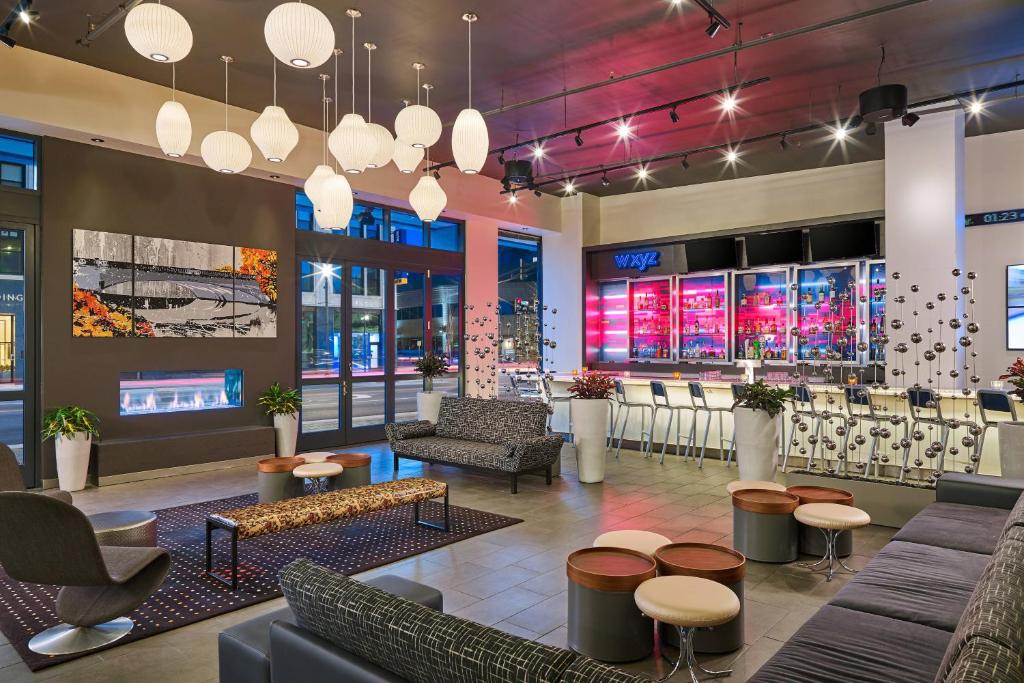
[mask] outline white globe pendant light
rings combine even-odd
[[[437,219],[447,202],[447,196],[436,179],[431,175],[422,175],[410,194],[409,202],[422,222],[429,223]]]
[[[186,154],[190,145],[192,136],[192,128],[190,118],[186,110],[182,104],[176,101],[176,89],[175,66],[172,62],[172,99],[164,103],[161,107],[156,118],[155,130],[158,143],[163,153],[169,157],[180,158]]]
[[[124,26],[126,36],[132,48],[146,58],[160,62],[177,62],[189,54],[193,44],[193,34],[187,21],[179,12],[163,4],[159,2],[136,5],[126,16]]]
[[[472,107],[472,66],[471,33],[472,24],[479,18],[473,13],[465,13],[462,18],[467,24],[469,32],[469,106],[461,111],[454,124],[452,131],[452,153],[457,166],[464,174],[475,174],[480,172],[486,160],[489,146],[489,137],[486,124],[480,112]]]
[[[442,134],[442,123],[438,115],[428,106],[419,105],[420,89],[420,72],[425,68],[424,64],[416,62],[412,65],[417,73],[417,104],[408,106],[402,109],[397,116],[395,122],[395,133],[397,138],[405,141],[414,147],[425,148],[435,144]]]
[[[335,45],[335,34],[329,19],[318,8],[299,2],[286,2],[272,9],[265,22],[264,33],[267,46],[277,59],[290,66],[304,69],[313,68],[321,65],[328,60]]]
[[[228,174],[242,172],[250,165],[252,158],[252,152],[249,143],[240,135],[228,130],[228,66],[233,60],[230,56],[225,56],[221,58],[225,65],[225,129],[208,134],[201,143],[201,155],[205,163],[215,171]]]
[[[368,168],[382,168],[390,162],[394,153],[395,141],[390,132],[383,126],[372,122],[372,53],[377,47],[373,42],[366,42],[363,47],[367,50],[368,60],[368,74],[367,89],[368,95],[367,112],[367,128],[373,140],[373,153],[367,165]]]
[[[299,135],[298,129],[290,120],[285,110],[276,104],[276,91],[277,79],[276,68],[277,60],[274,64],[273,93],[274,91],[273,104],[267,107],[253,123],[250,129],[250,136],[266,160],[275,163],[283,162],[294,149],[298,143]]]
[[[313,204],[316,206],[320,200],[323,184],[327,179],[335,174],[331,167],[323,164],[317,166],[305,182],[304,187],[304,192]]]
[[[367,167],[374,153],[374,140],[363,117],[354,113],[349,113],[344,116],[341,121],[331,134],[328,142],[331,153],[338,161],[345,172],[351,174],[358,174],[363,172]]]
[[[353,195],[351,187],[344,175],[338,174],[331,174],[322,184],[319,201],[315,204],[315,213],[317,221],[322,228],[333,230],[347,228],[353,212]]]
[[[395,164],[402,173],[410,174],[416,171],[417,167],[424,158],[425,152],[423,148],[416,148],[399,139],[394,142],[394,149],[393,160]]]

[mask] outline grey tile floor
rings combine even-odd
[[[623,452],[620,462],[609,456],[605,483],[582,485],[576,480],[573,451],[563,448],[563,475],[547,488],[540,477],[524,477],[518,495],[510,495],[504,479],[451,468],[404,461],[400,476],[430,476],[452,484],[452,503],[522,518],[525,522],[364,573],[361,578],[392,572],[442,589],[447,611],[518,635],[565,647],[567,616],[565,560],[569,552],[590,545],[596,536],[610,529],[643,529],[659,532],[674,540],[731,544],[731,505],[724,485],[737,477],[737,469],[709,459],[702,471],[692,462],[670,457],[663,466],[637,452]],[[0,635],[0,682],[34,681],[199,683],[218,680],[216,636],[223,628],[284,605],[282,598],[119,647],[32,674]],[[708,668],[734,668],[728,682],[744,682],[823,604],[849,581],[844,575],[827,584],[822,576],[795,565],[772,565],[749,562],[745,588],[745,646],[734,654],[700,658]],[[255,469],[247,466],[87,490],[76,495],[75,503],[87,513],[116,509],[157,509],[251,492],[255,486]],[[872,525],[856,532],[851,566],[861,568],[891,537],[895,530]],[[373,481],[392,478],[390,451],[385,443],[346,450],[374,453]],[[623,668],[662,675],[666,664],[653,658]]]

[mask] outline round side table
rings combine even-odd
[[[643,582],[656,576],[656,563],[650,556],[637,551],[611,547],[584,548],[570,554],[567,561],[568,589],[568,647],[577,652],[604,662],[624,662],[645,659],[653,650],[653,622],[640,611],[634,600],[634,592]]]
[[[854,495],[850,492],[835,488],[815,486],[795,486],[785,489],[798,497],[801,505],[815,503],[831,503],[850,506],[854,506]],[[826,539],[818,529],[799,522],[799,553],[821,557],[826,555]],[[852,533],[840,533],[837,537],[835,550],[837,557],[847,557],[852,554]]]
[[[733,511],[734,547],[749,559],[760,562],[777,563],[793,562],[798,556],[798,525],[792,513],[799,505],[798,496],[782,491],[750,489],[737,491],[732,494]]]
[[[744,592],[743,585],[746,572],[746,559],[742,553],[727,547],[701,543],[673,543],[657,549],[654,556],[660,576],[691,576],[712,580],[729,588],[739,600],[740,612],[735,618],[719,626],[695,632],[693,636],[693,650],[703,653],[722,653],[735,651],[744,645],[744,618],[743,614]],[[663,640],[678,648],[678,629],[663,624],[661,631]]]
[[[370,471],[372,462],[371,455],[364,453],[343,453],[328,456],[326,462],[342,465],[344,469],[343,473],[331,479],[330,490],[336,490],[370,485],[371,481]]]
[[[300,457],[274,457],[261,460],[257,463],[258,491],[258,499],[260,503],[267,503],[295,497],[302,495],[303,491],[302,481],[294,478],[291,472],[297,467],[305,463],[304,458]]]
[[[87,516],[95,532],[99,545],[107,546],[157,547],[157,518],[154,513],[147,511],[112,511]]]
[[[343,466],[339,464],[327,462],[322,462],[318,463],[308,463],[300,465],[294,468],[291,473],[300,483],[305,479],[309,479],[313,485],[316,494],[325,493],[329,485],[326,480],[341,475],[344,470]]]

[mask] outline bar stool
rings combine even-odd
[[[987,430],[993,426],[997,426],[1000,421],[1017,421],[1017,415],[1014,402],[1007,392],[991,389],[978,389],[977,396],[981,420],[980,431],[976,444],[976,455],[981,456]],[[1001,419],[993,419],[992,413],[1002,413],[1005,417]]]
[[[674,404],[669,401],[667,387],[663,381],[652,381],[650,385],[654,404],[654,414],[652,426],[653,431],[657,416],[660,410],[668,410],[669,420],[666,426],[660,458],[660,463],[664,463],[665,455],[673,420],[676,422],[675,441],[675,453],[679,457],[681,428],[683,420],[683,411],[693,411],[694,422],[696,418],[696,407],[691,403],[690,405]],[[692,442],[689,431],[684,456],[689,456]]]
[[[719,429],[719,443],[720,459],[726,459],[727,467],[731,462],[736,438],[726,439],[724,435],[724,425],[723,414],[732,412],[732,407],[713,407],[708,404],[704,388],[700,382],[689,382],[688,387],[694,411],[694,419],[691,430],[695,444],[697,415],[702,411],[706,412],[707,416],[701,450],[698,463],[699,468],[703,467],[706,447],[713,415],[718,413]],[[729,451],[724,450],[727,441],[730,445]]]
[[[870,423],[874,428],[868,458],[865,463],[864,474],[865,479],[869,476],[871,465],[875,464],[875,476],[878,476],[877,450],[879,439],[878,429],[882,427],[882,419],[876,412],[868,386],[862,385],[854,385],[845,388],[844,395],[847,412],[849,416],[863,422]],[[841,449],[845,456],[841,466],[841,474],[848,474],[848,461],[849,451],[848,446],[851,435],[851,428],[847,424]],[[909,451],[904,456],[905,461]]]
[[[804,385],[797,385],[792,387],[794,394],[791,403],[793,415],[801,418],[806,417],[810,418],[812,423],[811,435],[814,437],[806,466],[808,470],[812,469],[817,445],[823,425],[823,419],[814,404],[814,394]],[[781,469],[783,473],[787,470],[788,461],[796,436],[796,432],[802,420],[794,421],[790,439],[786,448]]]
[[[908,388],[907,393],[907,401],[913,419],[909,427],[911,433],[917,432],[919,425],[931,425],[940,427],[940,436],[937,442],[941,444],[941,449],[937,456],[937,460],[935,470],[941,473],[944,469],[944,458],[950,431],[949,426],[942,414],[941,403],[941,397],[932,390],[923,388]],[[904,459],[904,463],[908,462],[910,446],[907,447]],[[927,414],[922,414],[922,410],[932,411]]]
[[[623,439],[630,413],[633,408],[639,408],[641,416],[641,451],[650,455],[653,430],[653,417],[654,407],[649,403],[632,402],[627,400],[624,385],[620,379],[614,379],[615,388],[614,395],[614,400],[616,404],[615,419],[612,429],[614,431],[618,424],[619,418],[624,416],[619,433],[615,457],[619,459]],[[650,431],[647,430],[646,416],[649,409],[652,414],[652,426]]]

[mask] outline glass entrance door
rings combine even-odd
[[[39,485],[37,466],[35,433],[33,365],[34,359],[34,321],[32,317],[34,294],[31,260],[25,256],[33,251],[34,231],[31,227],[0,223],[0,442],[10,448],[21,468],[26,485],[31,487]]]
[[[302,261],[299,268],[300,313],[298,339],[300,386],[303,401],[300,419],[300,448],[307,449],[345,443],[344,398],[346,376],[342,377],[342,359],[347,358],[343,328],[344,278],[345,270],[342,264]]]
[[[394,413],[389,404],[393,397],[393,375],[391,362],[392,354],[388,341],[394,337],[388,333],[389,296],[386,285],[386,269],[350,264],[348,268],[348,332],[350,359],[347,366],[349,391],[345,392],[348,402],[347,443],[373,440],[385,437],[383,427]]]

